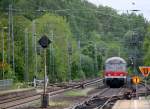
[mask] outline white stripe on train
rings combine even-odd
[[[128,77],[125,76],[107,76],[103,77],[107,79],[108,78],[124,78],[124,79]]]

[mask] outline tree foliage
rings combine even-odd
[[[9,4],[12,4],[13,8],[14,27],[13,25],[15,40],[15,72],[12,71],[12,60],[9,65],[5,70],[6,78],[11,77],[14,73],[14,78],[20,81],[27,79],[31,81],[35,75],[38,78],[43,78],[44,68],[44,50],[39,46],[38,41],[45,34],[52,42],[47,49],[47,66],[48,76],[51,81],[64,81],[68,80],[69,64],[71,63],[71,69],[72,79],[77,79],[81,78],[97,76],[103,70],[102,67],[105,60],[106,59],[113,56],[119,56],[125,58],[129,62],[129,58],[134,55],[134,47],[129,43],[133,41],[133,35],[138,43],[136,50],[137,67],[141,64],[149,65],[149,50],[150,46],[149,41],[150,40],[149,36],[150,28],[149,23],[142,15],[138,15],[134,13],[126,13],[118,14],[116,10],[109,7],[100,5],[98,7],[92,4],[85,0],[0,0],[0,27],[8,26],[8,29],[4,31],[5,43],[5,61],[7,61],[8,54],[7,53],[7,37],[9,34],[9,27],[8,14]],[[28,51],[28,70],[27,72],[25,61],[26,63],[26,53]],[[25,43],[26,40],[28,43],[28,50]],[[67,50],[70,48],[72,49],[71,53]],[[69,63],[69,54],[71,57],[71,61]],[[0,54],[2,58],[2,47]],[[35,52],[35,48],[37,49],[37,53]],[[143,51],[145,55],[142,54]]]

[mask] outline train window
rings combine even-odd
[[[126,71],[126,64],[122,64],[116,63],[115,64],[109,63],[110,64],[106,64],[105,70],[108,71]]]

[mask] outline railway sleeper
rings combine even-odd
[[[92,108],[96,109],[100,109],[96,107],[102,107],[103,105],[103,109],[110,109],[114,104],[117,100],[124,99],[124,96],[122,95],[119,96],[113,96],[110,101],[108,101],[109,102],[105,105],[104,105],[107,101],[108,100],[111,98],[109,97],[101,97],[95,96],[91,99],[89,101],[85,101],[84,104],[79,105],[74,108],[75,109],[94,109]]]
[[[37,90],[33,89],[31,90],[21,91],[17,92],[13,92],[7,93],[0,95],[0,102],[2,102],[2,101],[14,98],[18,97],[22,97],[27,95],[31,95],[37,92],[35,91]]]

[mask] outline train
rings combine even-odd
[[[103,73],[104,79],[104,83],[105,85],[110,87],[111,88],[118,88],[124,86],[126,83],[127,85],[127,74],[128,76],[127,67],[127,63],[123,58],[119,57],[111,57],[107,59],[104,64],[104,75]]]

